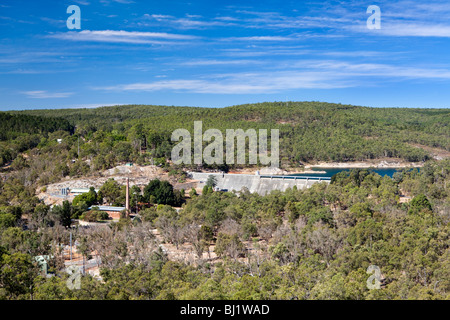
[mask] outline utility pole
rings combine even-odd
[[[70,231],[70,260],[72,260],[72,231]]]
[[[135,196],[134,198],[136,202],[136,214],[138,214],[138,197],[139,193],[138,192],[134,192],[133,195]]]
[[[130,211],[129,206],[129,178],[127,178],[126,185],[126,208],[127,216],[129,216],[129,209]]]

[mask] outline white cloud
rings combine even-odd
[[[38,74],[45,73],[45,71],[40,71],[31,69],[27,69],[19,68],[20,69],[16,69],[9,71],[4,72],[0,72],[2,74]]]
[[[51,92],[40,90],[42,91],[26,91],[22,93],[26,95],[30,98],[38,99],[55,98],[66,98],[74,94],[70,92]]]
[[[91,104],[79,104],[67,106],[66,108],[77,108],[75,109],[84,108],[89,108],[89,109],[93,108],[106,107],[111,106],[126,105],[126,103],[95,103]]]
[[[332,74],[328,72],[311,72],[307,71],[299,72],[288,72],[264,73],[248,73],[217,75],[215,79],[208,79],[196,80],[188,79],[157,81],[148,83],[137,83],[107,87],[94,88],[98,90],[117,91],[129,92],[130,91],[159,91],[164,90],[211,94],[258,94],[279,92],[285,90],[308,88],[340,88],[352,86],[351,84],[343,80],[335,81]]]
[[[427,3],[423,3],[411,1],[384,1],[379,3],[381,11],[381,29],[375,30],[368,30],[366,26],[366,19],[369,15],[358,18],[354,14],[356,11],[355,7],[351,9],[347,8],[344,12],[351,15],[355,18],[351,24],[342,25],[342,28],[351,32],[361,32],[373,35],[377,35],[397,37],[437,37],[450,38],[450,25],[448,22],[448,17],[450,13],[450,3],[439,1],[427,1]]]
[[[90,5],[90,2],[83,0],[72,0],[76,3],[82,5]]]
[[[168,19],[173,19],[174,17],[169,15],[155,14],[144,14],[143,17],[146,18],[150,19],[154,19],[158,21],[162,21]]]
[[[259,64],[264,62],[262,61],[245,59],[239,60],[220,60],[212,59],[210,60],[207,59],[203,60],[195,60],[182,62],[181,65],[192,66],[202,66],[223,65],[240,65]]]
[[[234,21],[232,22],[240,21],[239,19],[235,17],[226,16],[222,16],[220,17],[216,17],[215,20],[228,21]]]
[[[224,20],[218,19],[208,20],[202,19],[203,17],[199,15],[186,14],[185,17],[179,18],[170,15],[156,14],[145,14],[141,17],[151,22],[153,21],[164,22],[165,27],[169,26],[173,28],[184,29],[203,29],[207,27],[228,26],[232,26],[237,25],[230,20]],[[142,26],[148,23],[138,23]]]
[[[40,19],[50,24],[51,25],[58,27],[66,27],[66,20],[56,19],[54,19],[46,17],[41,17]]]
[[[152,32],[139,32],[118,30],[120,31],[112,30],[99,30],[97,31],[85,30],[78,32],[55,33],[47,36],[49,37],[63,40],[80,41],[109,42],[118,43],[147,44],[164,44],[173,41],[193,40],[199,37],[188,35],[175,34]]]
[[[369,5],[363,1],[350,1],[339,4],[323,3],[323,9],[318,11],[319,15],[313,16],[308,12],[302,15],[290,16],[275,12],[235,11],[241,16],[242,27],[287,30],[318,28],[328,30],[333,34],[339,34],[348,36],[355,32],[362,32],[377,35],[400,37],[450,37],[450,25],[448,21],[450,10],[450,3],[441,1],[433,1],[425,3],[406,1],[378,1],[381,9],[381,30],[367,30],[366,21],[369,16],[364,9]],[[352,33],[344,33],[348,30]]]
[[[207,27],[220,26],[228,26],[233,24],[228,22],[227,23],[219,21],[214,21],[196,20],[189,18],[180,18],[178,19],[172,20],[171,23],[175,26],[177,26],[183,29],[199,29]]]
[[[298,38],[283,36],[250,36],[248,37],[234,37],[224,38],[221,40],[230,41],[287,41],[298,40]]]
[[[388,36],[417,37],[441,37],[450,38],[450,25],[439,24],[437,25],[423,25],[411,23],[398,23],[394,24],[388,24],[382,25],[382,28],[375,31],[379,31],[377,33]]]
[[[398,79],[402,78],[415,79],[450,79],[450,69],[420,67],[398,66],[384,64],[368,63],[352,63],[330,60],[332,61],[303,61],[292,65],[293,67],[300,68],[309,68],[315,70],[325,70],[339,74],[343,76],[364,76],[373,77],[373,76],[391,79]]]
[[[129,4],[134,3],[134,1],[128,0],[100,0],[100,2],[106,4],[110,4],[112,2],[124,4]]]
[[[450,79],[450,70],[378,64],[354,64],[338,61],[316,61],[312,60],[289,64],[289,68],[283,71],[275,67],[277,71],[273,70],[212,75],[204,78],[194,79],[179,79],[149,82],[133,83],[107,87],[99,87],[93,89],[100,90],[125,92],[154,91],[160,91],[164,90],[214,94],[254,94],[275,93],[288,90],[307,89],[326,89],[370,86],[394,80],[396,81],[416,79],[427,79],[446,80]]]

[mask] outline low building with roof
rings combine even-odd
[[[127,207],[109,206],[93,206],[88,208],[89,210],[93,210],[94,208],[97,210],[107,212],[110,218],[112,219],[116,219],[116,220],[120,219],[121,212],[127,209],[125,208]]]

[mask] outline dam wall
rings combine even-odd
[[[258,175],[242,174],[209,173],[188,172],[189,176],[193,179],[198,181],[197,188],[202,188],[206,183],[208,177],[212,175],[216,178],[217,183],[216,187],[222,190],[233,191],[239,191],[246,187],[251,193],[256,192],[261,195],[267,194],[274,190],[284,191],[289,188],[293,188],[295,186],[299,189],[311,187],[312,184],[320,182],[330,183],[330,178],[316,177],[283,176]]]

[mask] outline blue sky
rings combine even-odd
[[[450,1],[440,1],[195,1],[82,0],[60,1],[36,1],[2,0],[0,4],[0,110],[25,109],[90,107],[121,104],[146,104],[215,107],[266,101],[322,101],[378,107],[432,107],[449,108],[450,101]],[[69,30],[66,23],[70,15],[66,12],[69,5],[78,5],[81,12],[81,30]],[[377,5],[381,10],[381,29],[368,29],[366,22],[370,15],[366,11],[369,5]]]

